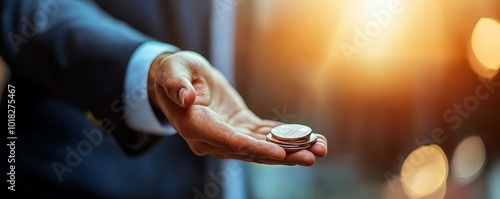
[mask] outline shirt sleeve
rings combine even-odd
[[[124,88],[125,94],[124,101],[129,110],[129,115],[125,119],[128,126],[133,129],[144,133],[148,133],[158,135],[171,135],[176,133],[176,131],[168,122],[165,118],[160,119],[156,115],[151,104],[148,96],[147,85],[148,72],[152,63],[158,55],[168,52],[175,52],[180,50],[177,47],[164,43],[153,41],[147,41],[140,45],[132,55],[128,64],[128,68],[126,72]]]

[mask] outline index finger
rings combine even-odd
[[[205,121],[196,125],[202,125],[197,128],[205,132],[199,132],[204,135],[203,141],[209,144],[223,149],[228,153],[260,157],[264,157],[279,160],[283,160],[287,153],[279,146],[263,140],[259,140],[243,133],[238,132],[236,129],[224,122],[219,118],[216,117],[204,116]]]

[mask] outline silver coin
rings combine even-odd
[[[271,131],[271,133],[274,138],[285,141],[294,141],[306,139],[312,133],[312,129],[309,127],[304,125],[298,124],[285,124],[274,127]]]
[[[266,136],[266,140],[277,144],[281,146],[285,145],[286,146],[301,146],[310,145],[314,144],[317,140],[317,134],[313,133],[311,133],[308,139],[301,142],[289,142],[277,139],[272,136],[271,133],[267,135]]]
[[[295,147],[283,147],[284,150],[288,152],[294,152],[299,151],[301,150],[310,148],[312,145],[305,145],[307,146]]]

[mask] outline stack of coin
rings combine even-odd
[[[266,137],[267,141],[274,143],[280,146],[287,151],[297,151],[311,147],[317,140],[317,135],[313,133],[311,128],[307,126],[299,124],[285,124],[274,127],[271,131]]]

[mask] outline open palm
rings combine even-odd
[[[150,73],[150,78],[155,77],[152,99],[153,103],[160,107],[169,120],[171,124],[186,141],[194,153],[198,155],[212,155],[222,158],[229,158],[268,164],[305,165],[312,165],[315,161],[315,156],[325,156],[327,152],[327,142],[324,136],[318,135],[318,142],[309,149],[291,153],[287,153],[278,145],[265,141],[265,135],[269,133],[272,127],[280,124],[279,122],[261,119],[248,109],[241,97],[220,72],[215,69],[200,55],[190,52],[179,52],[163,59]]]

